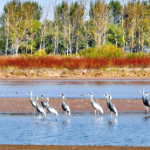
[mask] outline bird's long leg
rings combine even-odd
[[[96,108],[95,110],[95,116],[96,114]]]
[[[147,115],[147,107],[145,107],[146,111],[145,109],[145,115]]]
[[[34,108],[34,117],[35,115],[35,106]]]
[[[111,118],[112,116],[112,111],[111,113]]]
[[[55,116],[56,118],[56,122],[57,120],[57,116]]]

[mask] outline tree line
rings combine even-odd
[[[0,52],[7,54],[32,54],[36,51],[41,49],[45,50],[48,54],[51,53],[55,55],[60,54],[68,55],[71,54],[78,54],[78,52],[88,48],[89,47],[93,47],[97,48],[103,45],[115,45],[116,47],[120,47],[124,50],[128,49],[132,52],[142,51],[146,48],[150,47],[150,1],[131,0],[125,4],[121,4],[119,1],[111,0],[108,5],[105,0],[94,0],[96,1],[80,0],[73,1],[69,0],[64,0],[58,4],[51,3],[48,7],[41,7],[37,2],[29,0],[25,1],[17,0],[13,0],[6,3],[2,14],[0,20],[1,25],[0,30]],[[50,14],[53,18],[51,21],[49,18]]]

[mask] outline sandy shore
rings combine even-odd
[[[0,150],[149,150],[150,148],[148,147],[119,147],[115,146],[117,147],[109,146],[43,146],[39,145],[41,146],[31,145],[0,145]]]
[[[33,112],[33,107],[30,102],[29,98],[0,98],[0,112],[7,112],[20,113],[24,112],[28,113],[29,112]],[[124,99],[113,99],[112,101],[115,105],[119,113],[120,112],[141,112],[145,111],[145,107],[143,104],[142,100]],[[93,112],[94,114],[94,108],[91,106],[90,99],[67,99],[66,97],[65,101],[70,107],[72,113],[79,112]],[[61,112],[63,111],[61,106],[62,102],[62,100],[61,98],[57,99],[55,98],[51,98],[49,104],[53,107],[59,112]],[[107,104],[105,99],[94,99],[95,101],[101,105],[104,111],[104,112],[108,113],[109,111]],[[39,98],[39,102],[40,104],[40,100]]]

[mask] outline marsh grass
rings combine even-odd
[[[13,70],[22,69],[30,69],[35,68],[33,69],[40,68],[44,68],[63,69],[63,68],[70,69],[95,69],[100,69],[105,70],[105,68],[122,68],[126,67],[131,68],[146,68],[150,67],[150,57],[146,56],[138,57],[121,57],[117,58],[103,57],[98,58],[76,57],[64,57],[58,56],[60,57],[54,56],[44,56],[40,57],[36,56],[30,56],[6,57],[2,57],[1,55],[0,60],[0,67],[5,69],[12,70],[13,73]]]

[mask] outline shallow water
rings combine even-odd
[[[25,145],[29,144],[40,145],[102,145],[125,146],[150,146],[150,137],[149,139],[150,132],[149,128],[150,124],[150,118],[145,118],[144,114],[136,113],[138,114],[119,114],[119,116],[114,119],[111,119],[110,114],[95,117],[93,114],[75,115],[70,116],[72,117],[65,117],[62,115],[59,116],[57,120],[49,114],[46,118],[41,118],[30,115],[0,115],[0,121],[1,119],[0,128],[0,144],[21,144]]]
[[[30,91],[33,91],[33,96],[38,96],[39,98],[42,94],[45,97],[56,98],[60,98],[60,94],[65,93],[67,99],[68,98],[80,98],[80,97],[81,92],[84,96],[84,98],[88,98],[87,93],[88,95],[91,91],[94,95],[94,98],[104,98],[103,95],[107,93],[111,95],[112,95],[113,98],[118,99],[141,99],[141,95],[142,95],[140,91],[143,89],[147,92],[150,92],[150,80],[0,80],[0,93],[4,93],[3,97],[29,97],[29,94],[26,94]],[[15,92],[19,92],[16,95]]]

